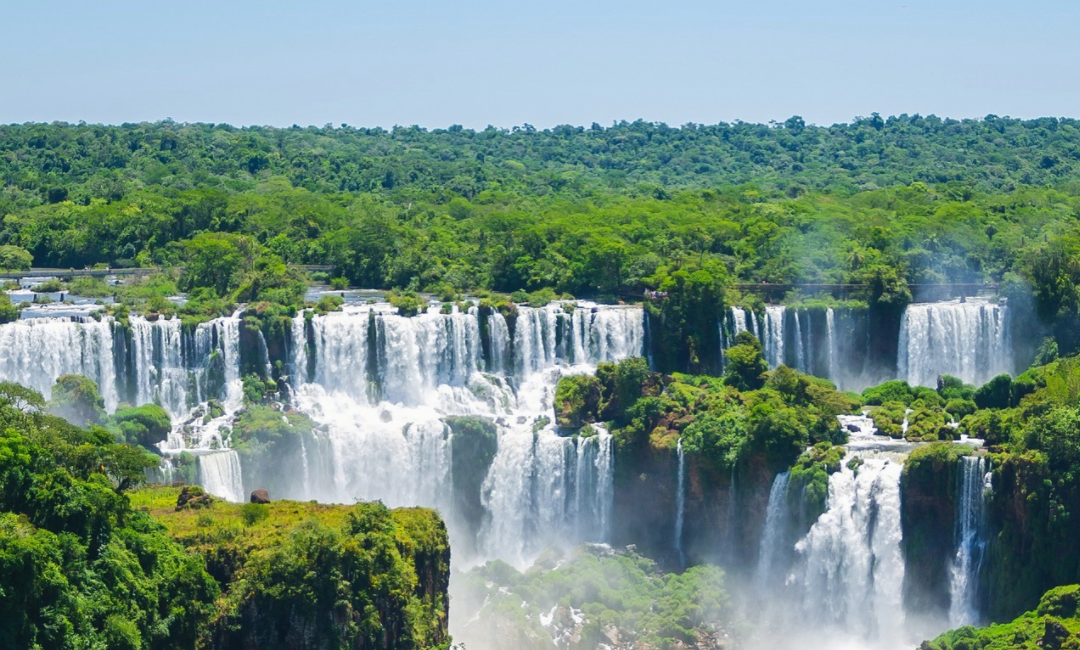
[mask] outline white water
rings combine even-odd
[[[291,368],[313,367],[310,381],[302,381],[305,374],[293,369],[295,405],[324,427],[330,445],[329,468],[307,470],[315,477],[308,496],[329,502],[381,499],[389,505],[421,505],[441,508],[453,535],[464,534],[453,512],[452,433],[442,420],[449,415],[481,415],[499,422],[497,453],[480,490],[486,516],[476,544],[482,559],[499,558],[524,566],[548,545],[606,540],[610,525],[613,474],[611,436],[599,426],[592,437],[559,437],[552,425],[554,388],[562,374],[594,371],[596,363],[641,355],[645,346],[643,312],[637,308],[599,308],[585,302],[569,312],[556,303],[543,308],[519,307],[513,334],[503,316],[494,313],[488,318],[489,355],[485,358],[477,309],[444,315],[435,310],[407,319],[380,307],[358,306],[310,319],[311,341],[291,340]],[[292,328],[294,336],[307,336],[301,314]],[[320,472],[332,478],[319,481]],[[543,416],[550,424],[536,423]]]
[[[864,463],[856,472],[849,468],[845,458],[841,470],[830,477],[827,509],[796,548],[801,557],[801,569],[791,578],[791,586],[801,592],[801,612],[804,623],[833,634],[861,639],[870,647],[883,644],[893,645],[904,638],[904,621],[902,599],[904,564],[901,550],[900,499],[901,465],[885,456],[864,456]]]
[[[786,310],[782,305],[767,305],[761,339],[763,351],[770,368],[774,368],[784,363],[785,346],[784,335],[784,322]]]
[[[207,492],[211,494],[233,502],[243,502],[245,499],[239,455],[231,449],[219,450],[198,454],[200,482]]]
[[[902,316],[898,349],[898,376],[914,385],[935,387],[938,376],[945,374],[957,376],[967,383],[981,384],[1001,373],[1011,373],[1015,370],[1007,322],[1009,313],[1006,306],[974,299],[966,302],[955,301],[909,305]]]
[[[770,591],[778,586],[777,573],[785,568],[782,563],[786,556],[784,545],[787,522],[787,492],[789,473],[785,472],[776,475],[771,488],[766,513],[766,520],[759,548],[758,565],[755,574],[755,581],[760,596],[768,598]]]
[[[835,314],[833,308],[827,308],[826,312],[828,365],[828,378],[838,383],[840,376],[840,358],[838,341],[836,339],[836,333]]]
[[[35,318],[20,320],[0,326],[0,380],[17,383],[36,390],[49,399],[53,384],[61,375],[74,374],[83,375],[97,382],[107,409],[111,411],[116,408],[118,401],[113,345],[113,328],[111,320],[82,319],[76,322],[66,318]]]
[[[684,453],[681,438],[679,438],[677,444],[677,461],[678,465],[677,474],[676,513],[674,529],[674,548],[678,554],[681,565],[685,564],[685,557],[683,552],[682,543],[684,519],[685,497],[685,465]]]
[[[985,492],[989,487],[989,476],[986,459],[982,456],[968,456],[960,459],[961,466],[958,478],[956,512],[956,550],[950,569],[950,602],[949,620],[952,627],[981,624],[982,619],[978,601],[979,575],[987,546],[986,515],[986,501]]]

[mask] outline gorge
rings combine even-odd
[[[351,304],[328,314],[301,312],[276,330],[251,329],[243,312],[185,327],[178,319],[127,317],[26,318],[0,327],[0,378],[48,392],[57,376],[81,373],[97,382],[109,412],[121,404],[160,403],[176,425],[161,446],[167,479],[195,459],[195,477],[210,493],[237,502],[258,486],[281,498],[336,503],[378,499],[391,506],[436,507],[446,520],[458,570],[495,559],[525,569],[546,549],[587,543],[634,544],[673,567],[716,561],[757,601],[770,640],[810,627],[836,644],[847,638],[855,647],[904,648],[947,627],[982,621],[988,596],[982,575],[987,539],[984,491],[989,480],[983,457],[966,456],[956,459],[955,535],[947,572],[931,588],[949,593],[947,611],[905,624],[904,605],[920,597],[905,573],[902,514],[903,467],[910,444],[883,441],[867,418],[843,421],[852,441],[829,479],[820,517],[804,515],[802,484],[753,460],[719,481],[678,440],[672,453],[643,459],[618,451],[607,428],[594,423],[568,433],[556,425],[555,392],[561,376],[596,373],[598,364],[650,355],[649,330],[656,327],[641,308],[575,303],[499,310],[467,303],[404,318],[386,304]],[[940,374],[952,373],[973,384],[1014,369],[1006,306],[973,300],[910,305],[899,321],[894,360],[877,358],[876,350],[889,347],[864,311],[840,309],[805,310],[769,305],[760,313],[733,307],[718,328],[726,348],[740,330],[758,334],[770,368],[785,363],[801,371],[831,378],[843,388],[863,388],[873,377],[933,385]],[[244,374],[275,384],[276,408],[287,435],[263,445],[242,444]],[[471,615],[451,608],[452,631]]]

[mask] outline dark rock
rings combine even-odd
[[[1069,637],[1069,630],[1059,621],[1052,618],[1046,618],[1043,637],[1040,643],[1041,647],[1056,650],[1060,649]]]
[[[250,496],[250,503],[256,503],[267,504],[271,502],[267,489],[260,488],[253,491]]]
[[[847,431],[851,433],[858,433],[860,432],[860,428],[856,425],[852,424],[847,424],[846,427]]]
[[[180,511],[186,509],[196,509],[207,508],[213,503],[214,499],[211,495],[207,494],[200,486],[186,486],[182,488],[177,500],[176,511]]]

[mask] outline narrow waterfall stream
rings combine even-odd
[[[950,568],[950,603],[949,618],[951,626],[977,625],[983,622],[979,601],[979,576],[985,556],[987,543],[986,492],[989,488],[989,471],[987,459],[983,456],[968,456],[960,459],[960,470],[958,476],[956,507],[956,552]]]
[[[680,566],[685,566],[685,556],[683,551],[682,542],[684,522],[685,496],[685,461],[681,437],[677,442],[677,461],[676,514],[674,528],[674,547],[678,555]]]

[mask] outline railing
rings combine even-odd
[[[81,277],[133,276],[148,275],[159,271],[159,269],[153,268],[96,269],[69,269],[35,268],[25,271],[6,271],[0,272],[0,279],[44,278],[55,277],[62,279]]]

